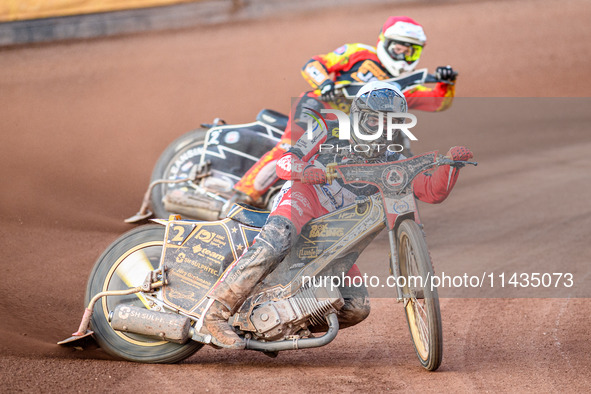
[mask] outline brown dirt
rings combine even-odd
[[[588,76],[591,5],[585,0],[573,1],[517,1],[399,5],[394,11],[391,6],[349,7],[330,12],[312,12],[241,23],[78,42],[32,46],[0,51],[0,117],[2,121],[0,171],[3,186],[0,195],[0,268],[5,282],[0,309],[0,385],[5,392],[113,392],[161,388],[171,392],[239,390],[313,391],[404,390],[440,391],[443,386],[460,391],[590,391],[589,328],[591,305],[588,299],[591,219],[589,169],[589,99],[545,103],[547,110],[525,118],[517,106],[540,105],[536,100],[463,99],[447,114],[426,115],[420,149],[444,149],[455,144],[466,144],[474,150],[481,167],[465,169],[454,194],[441,206],[424,207],[422,212],[432,256],[439,271],[576,272],[577,289],[565,290],[559,298],[508,298],[506,293],[474,293],[474,298],[443,298],[441,302],[445,339],[443,364],[438,373],[422,372],[412,349],[401,306],[391,299],[374,298],[372,314],[366,322],[340,333],[336,341],[325,348],[281,354],[276,360],[254,353],[204,349],[180,365],[141,365],[113,360],[99,349],[79,351],[54,345],[78,327],[87,275],[102,250],[129,226],[121,221],[137,211],[154,162],[171,139],[219,115],[234,123],[251,121],[262,106],[287,111],[290,97],[307,88],[298,71],[311,54],[326,52],[345,42],[375,43],[377,28],[392,12],[414,16],[426,26],[429,42],[421,65],[431,68],[449,63],[461,71],[457,94],[464,97],[586,97],[591,87]],[[385,257],[377,247],[365,255],[360,267],[370,272],[381,270]],[[499,105],[505,112],[495,117],[472,112],[473,105]],[[452,119],[460,125],[427,135],[427,130]],[[556,119],[552,114],[557,108],[573,111]]]

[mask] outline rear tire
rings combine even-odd
[[[165,226],[145,225],[136,228],[124,234],[108,247],[97,261],[90,275],[85,296],[85,306],[89,303],[93,296],[103,291],[110,290],[121,290],[141,285],[148,272],[158,267],[164,240]],[[192,341],[182,345],[135,334],[116,331],[112,328],[108,320],[109,311],[113,311],[118,304],[130,304],[148,309],[147,301],[136,294],[131,295],[103,297],[96,302],[91,321],[91,326],[98,344],[107,352],[116,357],[135,362],[150,363],[173,363],[178,362],[190,356],[201,348],[204,344]]]
[[[401,276],[406,278],[406,285],[403,289],[406,315],[412,342],[421,365],[429,371],[434,371],[441,365],[443,349],[442,327],[438,295],[436,288],[431,289],[430,284],[434,274],[432,265],[424,235],[417,223],[408,219],[401,222],[397,232],[398,260]],[[408,279],[412,277],[420,277],[421,280]]]
[[[207,129],[201,128],[189,132],[181,136],[172,142],[164,151],[158,159],[152,173],[150,182],[161,179],[173,180],[187,177],[192,167],[200,162],[203,150]],[[158,218],[168,218],[172,212],[168,212],[165,208],[162,200],[166,194],[173,190],[191,187],[186,183],[180,183],[178,184],[165,184],[157,185],[154,189],[151,196],[151,204],[154,215]]]

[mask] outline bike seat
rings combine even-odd
[[[235,203],[232,207],[227,216],[229,218],[245,225],[261,228],[265,223],[269,215],[270,211],[266,210],[262,210],[242,203]]]
[[[256,120],[267,124],[277,128],[283,130],[287,127],[288,120],[288,116],[285,115],[273,110],[267,109],[263,109],[257,114]]]

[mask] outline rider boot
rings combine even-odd
[[[228,320],[231,316],[230,310],[223,304],[219,301],[215,300],[208,310],[206,315],[204,318],[204,324],[212,336],[212,341],[214,345],[220,346],[232,349],[243,349],[245,346],[243,339],[239,337],[229,324]]]
[[[245,343],[234,331],[228,322],[228,318],[234,313],[251,293],[254,287],[265,277],[283,260],[290,250],[297,233],[295,225],[287,218],[277,215],[272,215],[268,220],[253,244],[233,265],[225,274],[208,296],[211,299],[215,300],[204,316],[204,324],[214,339],[214,344],[231,348],[244,348]]]
[[[369,295],[366,287],[362,286],[358,287],[340,287],[339,289],[344,299],[344,305],[337,313],[339,324],[339,328],[341,329],[353,326],[363,321],[369,316],[371,308],[370,306]],[[322,332],[326,332],[328,329],[328,325],[325,323],[310,327],[310,331],[315,333]]]

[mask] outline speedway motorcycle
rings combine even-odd
[[[246,350],[260,351],[272,356],[281,351],[319,347],[329,344],[339,332],[337,313],[345,302],[338,288],[329,279],[348,271],[377,234],[386,228],[389,235],[389,268],[396,284],[395,295],[405,311],[413,345],[421,365],[428,370],[437,370],[442,360],[442,330],[437,289],[430,286],[433,270],[414,195],[412,181],[419,174],[440,165],[460,166],[478,163],[454,161],[432,152],[399,161],[335,165],[327,166],[327,178],[330,182],[339,176],[346,183],[363,183],[375,185],[380,192],[373,195],[360,197],[352,204],[313,220],[304,226],[290,253],[252,292],[229,321],[246,342]],[[85,296],[87,307],[78,331],[59,344],[69,344],[92,335],[101,347],[110,354],[131,361],[151,363],[171,363],[181,361],[211,342],[211,336],[202,332],[203,316],[209,301],[207,295],[227,269],[255,239],[269,213],[243,205],[235,205],[225,219],[211,222],[183,220],[173,214],[168,220],[154,219],[155,223],[138,227],[120,237],[99,257],[90,275]],[[313,337],[313,326],[329,326],[324,336]]]
[[[287,125],[288,117],[276,111],[264,109],[257,116],[255,122],[246,124],[228,125],[217,117],[212,124],[202,124],[202,128],[194,130],[179,137],[168,146],[158,159],[152,173],[150,184],[145,194],[139,212],[124,221],[128,223],[139,223],[152,216],[159,218],[166,218],[171,214],[180,214],[188,218],[211,221],[217,220],[225,216],[231,198],[234,192],[233,187],[260,157],[273,148],[280,139]],[[351,101],[364,84],[360,83],[337,84],[335,100],[329,104],[335,109],[348,113]],[[396,84],[403,90],[418,84],[440,82],[435,76],[428,74],[427,69],[422,69],[401,77],[389,79],[385,81]],[[191,197],[191,206],[175,205],[163,198],[175,189],[186,190]],[[283,185],[283,181],[278,180],[260,199],[258,208],[269,208],[272,204],[273,198]],[[412,156],[409,139],[402,133],[394,143],[404,146],[403,154],[407,157]]]

